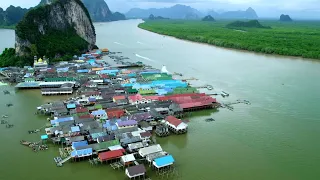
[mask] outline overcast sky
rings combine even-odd
[[[188,5],[200,10],[205,11],[209,9],[220,10],[244,10],[250,7],[256,10],[258,15],[261,17],[266,17],[282,13],[294,14],[295,13],[299,14],[302,12],[307,14],[320,16],[320,0],[105,0],[109,6],[112,11],[127,12],[129,9],[137,7],[140,8],[153,8],[168,7],[178,3]],[[31,7],[37,5],[41,0],[0,0],[0,7],[5,9],[10,5],[25,7]]]

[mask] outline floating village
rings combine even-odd
[[[131,179],[139,178],[144,179],[150,179],[147,173],[147,169],[155,171],[157,175],[164,176],[175,171],[175,157],[160,146],[162,145],[156,143],[155,136],[162,137],[187,133],[189,128],[186,118],[189,112],[225,107],[232,110],[232,104],[242,103],[249,104],[249,102],[239,100],[233,103],[226,104],[220,103],[213,96],[220,95],[225,97],[230,95],[225,92],[208,94],[199,92],[200,87],[209,90],[214,89],[210,84],[192,88],[188,80],[197,80],[193,78],[185,79],[181,73],[169,73],[164,65],[161,70],[153,68],[140,62],[133,63],[126,61],[126,57],[121,56],[121,52],[110,52],[106,49],[90,51],[80,56],[74,56],[74,60],[67,62],[61,62],[51,65],[46,57],[34,57],[34,67],[17,68],[13,67],[0,69],[2,81],[0,85],[4,86],[14,82],[17,91],[28,89],[40,89],[41,94],[45,96],[64,95],[65,99],[61,101],[55,101],[35,107],[35,115],[48,116],[43,127],[28,131],[29,134],[39,134],[39,142],[32,142],[25,140],[20,140],[21,144],[30,148],[34,151],[43,151],[49,148],[48,144],[59,147],[59,156],[52,160],[58,167],[62,167],[65,163],[70,162],[88,161],[92,165],[108,165],[115,169],[122,169],[126,176]],[[7,121],[8,115],[2,115],[1,124],[5,124],[8,129],[15,126]],[[6,89],[3,94],[11,94]],[[209,122],[215,119],[204,119]],[[9,107],[13,104],[5,104]]]

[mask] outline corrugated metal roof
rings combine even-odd
[[[122,162],[127,163],[127,162],[131,162],[136,160],[133,154],[127,154],[129,155],[125,155],[121,157]]]
[[[141,175],[145,174],[146,170],[144,165],[142,164],[134,166],[133,166],[126,169],[126,173],[130,178],[133,177],[140,175]]]
[[[147,155],[158,152],[162,151],[162,149],[160,145],[158,144],[156,145],[154,145],[147,147],[139,149],[139,154],[143,157],[145,157]]]

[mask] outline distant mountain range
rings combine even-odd
[[[219,13],[216,12],[212,10],[208,12],[208,14],[215,18],[226,19],[255,19],[259,18],[254,9],[250,7],[245,11],[230,11]]]
[[[146,9],[134,8],[128,11],[125,15],[129,18],[146,18],[150,16],[152,14],[155,16],[161,16],[165,18],[176,19],[190,19],[199,18],[203,16],[203,14],[197,10],[188,6],[178,4],[168,8],[160,8],[158,9],[154,8]]]
[[[165,18],[176,19],[199,19],[205,17],[206,15],[210,15],[214,18],[219,19],[257,19],[258,17],[255,11],[255,10],[250,7],[245,11],[230,11],[219,13],[216,12],[212,10],[205,14],[189,6],[178,4],[168,8],[160,8],[158,9],[154,8],[146,9],[134,8],[128,11],[125,15],[129,18],[146,18],[150,16],[152,14],[155,16],[161,16]]]

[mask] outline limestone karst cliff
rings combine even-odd
[[[57,0],[48,5],[40,6],[29,11],[16,27],[16,45],[15,43],[16,53],[18,56],[39,55],[45,55],[49,57],[60,57],[66,55],[66,54],[71,55],[85,51],[94,47],[96,42],[96,37],[95,30],[90,17],[89,13],[82,2],[79,0]]]

